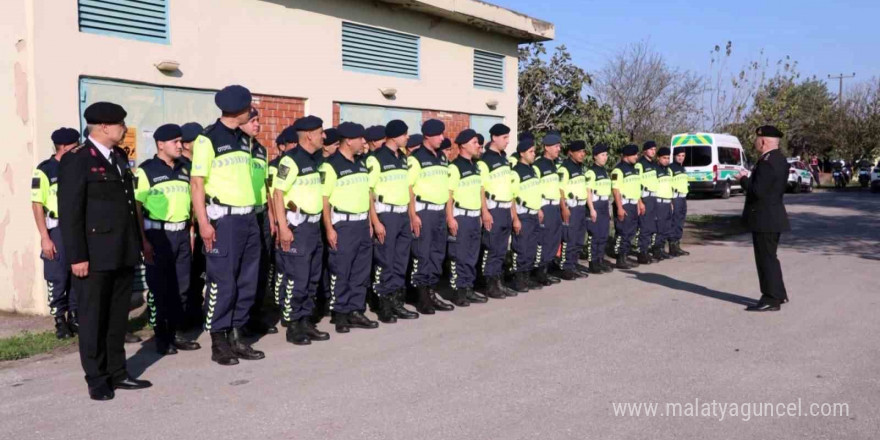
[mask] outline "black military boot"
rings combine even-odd
[[[172,336],[171,344],[179,350],[184,351],[192,351],[199,350],[201,347],[199,343],[195,341],[191,341],[185,338],[179,333],[175,332],[173,338]]]
[[[525,293],[529,291],[529,287],[527,279],[529,275],[525,272],[519,272],[514,274],[514,278],[512,282],[509,286],[512,291],[507,293],[509,297],[509,293],[513,293],[517,292],[521,293]]]
[[[350,332],[351,326],[348,318],[348,314],[336,312],[332,312],[332,317],[331,321],[335,326],[335,331],[338,333],[346,333]]]
[[[330,339],[330,334],[326,332],[319,331],[316,326],[309,317],[305,317],[300,320],[304,323],[304,328],[306,333],[311,341],[325,341]]]
[[[405,296],[405,288],[401,288],[393,294],[392,298],[392,313],[399,319],[416,319],[420,316],[418,313],[408,310],[405,306],[404,298]]]
[[[68,311],[68,318],[67,323],[70,330],[72,334],[78,334],[79,329],[78,316],[76,311]]]
[[[475,303],[481,303],[480,304],[488,302],[488,298],[485,296],[477,292],[472,288],[467,288],[465,293],[465,297],[469,303]]]
[[[235,365],[239,363],[238,359],[233,352],[228,339],[228,331],[221,331],[219,332],[212,332],[210,333],[212,341],[212,360],[220,365],[228,366]]]
[[[602,267],[600,262],[597,260],[595,260],[590,262],[589,271],[593,274],[604,274],[605,272]]]
[[[508,296],[504,291],[501,284],[500,276],[488,278],[488,288],[486,291],[486,296],[493,299],[502,299]],[[487,302],[485,301],[477,301],[480,302]]]
[[[497,290],[504,294],[506,298],[507,297],[514,297],[518,296],[517,291],[511,289],[504,285],[502,281],[502,276],[496,276],[494,281],[497,285]],[[513,278],[515,279],[515,275]]]
[[[550,284],[557,284],[561,283],[562,279],[559,277],[550,274],[549,271],[549,266],[546,266],[542,268],[542,269],[546,278],[552,283]]]
[[[286,341],[295,345],[311,345],[311,340],[306,332],[307,324],[306,325],[307,320],[301,319],[290,323],[286,330]]]
[[[371,320],[366,317],[361,311],[355,311],[348,314],[348,321],[350,326],[354,328],[370,329],[374,329],[379,327],[379,323]]]
[[[615,267],[618,269],[631,269],[633,268],[632,263],[627,260],[625,256],[621,255],[620,254],[617,258]]]
[[[650,256],[649,256],[647,251],[644,251],[639,253],[637,258],[639,265],[643,264],[648,265],[652,263]]]
[[[383,323],[397,323],[397,318],[393,311],[393,300],[392,295],[387,295],[385,296],[380,296],[376,299],[378,299],[377,309],[375,312],[379,320]]]
[[[553,284],[549,279],[545,270],[545,268],[539,267],[532,270],[531,278],[537,283],[541,286],[550,286]]]
[[[451,304],[447,303],[440,299],[438,293],[433,286],[428,288],[429,299],[435,310],[442,311],[452,311],[455,307]]]
[[[419,286],[415,289],[417,289],[418,296],[416,306],[417,311],[422,314],[435,314],[435,309],[431,300],[429,291],[427,286]]]
[[[663,260],[671,259],[673,257],[665,251],[665,244],[660,244],[662,245],[657,246],[657,255]]]
[[[55,335],[57,339],[62,340],[70,338],[74,335],[73,334],[70,329],[68,322],[63,314],[54,318],[55,322],[55,328],[56,330]]]
[[[602,257],[599,261],[599,265],[605,273],[610,273],[614,271],[614,267],[606,260]]]
[[[674,243],[675,245],[675,249],[676,253],[680,256],[685,256],[690,255],[690,253],[686,251],[684,251],[681,247],[681,242],[679,241],[675,241]]]
[[[252,360],[259,360],[265,358],[265,354],[261,351],[254,350],[250,345],[244,342],[242,329],[234,328],[230,332],[230,343],[233,352],[239,359]]]
[[[578,279],[579,277],[577,273],[573,270],[568,269],[561,271],[560,278],[563,280],[570,281]]]
[[[466,288],[461,288],[459,289],[455,289],[452,294],[451,301],[455,306],[462,307],[469,307],[469,302],[466,296]]]
[[[575,263],[575,271],[579,273],[579,274],[583,274],[585,278],[590,272],[589,267],[583,265],[579,263]]]

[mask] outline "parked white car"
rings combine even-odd
[[[794,193],[798,193],[802,191],[808,192],[812,192],[814,185],[815,185],[814,178],[807,165],[797,158],[789,158],[788,161],[791,166],[788,178],[788,190]]]

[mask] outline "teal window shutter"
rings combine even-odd
[[[84,32],[115,36],[153,42],[169,43],[168,0],[78,0],[78,9],[79,31]]]
[[[342,22],[342,65],[345,70],[410,78],[419,78],[420,38],[416,36],[348,22]]]
[[[474,74],[474,87],[481,88],[496,90],[504,90],[504,56],[488,52],[478,50],[474,50],[474,62],[473,66]]]

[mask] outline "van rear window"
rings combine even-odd
[[[707,166],[712,163],[712,151],[710,146],[683,146],[679,147],[675,147],[673,151],[673,156],[682,151],[685,151],[685,159],[683,165],[687,167],[698,167]]]

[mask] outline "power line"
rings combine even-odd
[[[850,75],[845,75],[841,73],[837,76],[833,76],[829,74],[827,75],[828,79],[839,79],[839,86],[838,103],[840,108],[843,109],[843,103],[842,99],[843,99],[842,93],[843,87],[843,80],[855,77],[856,73],[855,72]]]

